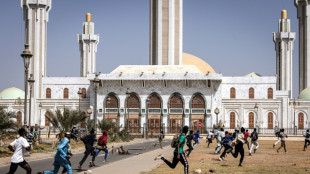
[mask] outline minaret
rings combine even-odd
[[[282,10],[281,15],[281,19],[279,19],[278,24],[278,31],[277,33],[273,33],[273,39],[275,44],[276,56],[276,60],[277,82],[277,90],[289,90],[290,92],[290,97],[292,97],[292,61],[293,43],[295,39],[295,32],[290,32],[290,19],[287,19],[287,12],[286,10]]]
[[[149,65],[182,65],[183,41],[183,0],[150,0],[150,54]]]
[[[32,100],[31,105],[31,125],[38,123],[37,108],[36,99],[43,97],[42,86],[42,77],[46,77],[46,61],[47,39],[47,24],[49,17],[49,12],[51,8],[52,0],[21,0],[21,7],[23,10],[23,18],[25,22],[25,44],[28,44],[30,50],[33,55],[29,67],[29,75],[32,73],[34,82],[32,95],[31,93],[30,98]],[[28,113],[24,114],[28,117]]]
[[[83,23],[83,34],[78,35],[79,46],[80,52],[80,76],[82,77],[86,77],[88,73],[89,74],[92,74],[96,72],[96,60],[97,46],[99,42],[99,35],[95,35],[94,32],[94,24],[91,20],[91,14],[87,12],[86,17],[86,22]]]
[[[308,16],[310,9],[310,0],[295,0],[295,5],[297,9],[297,16],[299,20],[299,93],[304,89],[308,87],[310,87],[310,34],[310,28],[309,26],[310,22],[310,18],[308,18]]]

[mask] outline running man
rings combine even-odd
[[[154,148],[156,145],[159,145],[161,149],[163,149],[162,145],[162,141],[164,137],[163,131],[161,131],[159,136],[158,139],[159,142],[154,144]]]
[[[281,145],[277,150],[278,154],[279,152],[279,151],[283,146],[285,153],[287,153],[286,146],[285,142],[287,137],[289,137],[284,133],[284,129],[281,129],[280,132],[279,136],[281,139]]]
[[[178,163],[179,162],[181,162],[184,167],[184,174],[188,174],[188,170],[189,166],[183,150],[183,145],[184,147],[186,137],[185,136],[188,131],[188,126],[184,126],[182,130],[182,134],[179,137],[179,142],[177,146],[174,151],[174,155],[172,163],[164,158],[161,154],[155,158],[155,160],[160,159],[164,161],[170,168],[174,169]]]
[[[192,142],[194,138],[193,131],[194,130],[190,130],[190,134],[186,136],[186,144],[188,147],[187,151],[186,149],[187,155],[188,158],[190,154],[193,149]]]
[[[20,128],[18,132],[20,136],[19,138],[14,140],[8,147],[14,153],[11,159],[10,172],[9,170],[8,174],[14,174],[19,166],[26,170],[27,174],[31,174],[32,169],[31,168],[28,163],[24,160],[24,157],[23,152],[25,148],[28,152],[30,150],[30,146],[25,137],[27,134],[26,130],[24,128]]]
[[[217,146],[215,151],[214,154],[219,154],[222,147],[222,140],[225,136],[224,130],[222,127],[219,132],[218,130],[217,137]]]
[[[235,152],[233,153],[232,154],[234,158],[237,158],[238,156],[238,154],[239,152],[241,157],[240,160],[239,164],[240,168],[242,166],[242,162],[244,158],[244,150],[243,145],[245,141],[244,140],[244,136],[245,130],[242,126],[241,130],[241,134],[240,132],[237,137],[233,142],[233,143],[235,146]]]
[[[310,143],[310,134],[309,129],[308,129],[305,134],[304,137],[305,135],[305,142],[304,146],[304,150],[305,152],[308,145],[309,147]]]
[[[223,152],[219,158],[220,161],[222,161],[226,154],[227,153],[230,151],[231,151],[232,148],[231,145],[230,145],[233,140],[232,132],[230,131],[229,130],[228,135],[226,135],[223,141],[224,148],[225,148]]]
[[[199,130],[197,130],[197,131],[194,135],[194,141],[193,150],[199,143],[199,139],[203,137],[200,137]]]
[[[102,162],[107,162],[108,153],[107,144],[108,136],[107,138],[108,132],[105,130],[103,130],[102,135],[99,139],[98,141],[98,145],[95,152],[92,157],[92,161],[90,163],[90,167],[95,166],[94,162],[96,157],[101,152],[99,151],[104,151],[105,153],[104,161]]]
[[[273,148],[275,148],[275,147],[281,140],[280,135],[279,137],[280,131],[277,131],[275,134],[278,139],[273,145]]]
[[[93,145],[96,140],[96,137],[94,129],[93,128],[90,132],[90,134],[83,138],[82,137],[82,141],[83,141],[85,145],[85,149],[84,156],[80,162],[79,163],[78,169],[81,170],[82,170],[82,166],[85,161],[90,154],[94,155],[94,149]]]
[[[244,135],[245,139],[245,143],[247,144],[248,150],[250,150],[248,139],[249,135],[250,135],[248,131],[247,129]]]
[[[212,144],[212,141],[214,138],[213,139],[213,135],[212,131],[209,131],[209,133],[207,139],[208,147],[207,145],[208,149],[211,142]]]
[[[259,143],[257,142],[258,138],[258,133],[256,132],[256,128],[254,128],[254,130],[251,134],[250,136],[251,140],[251,148],[249,153],[250,157],[254,146],[255,144],[256,148],[254,149],[254,153],[258,150],[259,146]]]

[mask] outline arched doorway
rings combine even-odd
[[[234,129],[236,128],[235,124],[236,122],[235,118],[236,120],[236,116],[235,112],[231,112],[230,115],[230,129]]]
[[[128,126],[130,133],[139,133],[140,123],[140,119],[139,121],[140,115],[140,101],[137,95],[133,93],[131,93],[127,99],[126,102],[126,122],[126,126]]]
[[[160,97],[156,94],[151,94],[148,98],[147,106],[148,112],[148,130],[150,134],[156,133],[160,133],[160,131],[161,125],[160,127],[161,121],[161,101]]]
[[[255,113],[251,112],[249,114],[249,129],[253,129],[254,127],[254,114]]]
[[[304,129],[304,113],[300,112],[299,114],[298,112],[298,129]]]
[[[270,112],[268,114],[268,129],[273,129],[273,114],[274,113]]]
[[[170,133],[179,133],[182,127],[183,123],[183,101],[179,94],[175,94],[170,98],[169,105],[170,111],[169,113],[170,121],[169,123]]]
[[[203,97],[201,95],[197,94],[192,98],[191,105],[191,129],[194,130],[200,130],[201,133],[203,133],[205,129],[204,130],[205,121],[204,116],[205,118],[205,101]],[[198,128],[198,123],[202,123],[203,127]]]
[[[118,111],[119,105],[117,97],[113,94],[109,94],[107,98],[106,96],[105,103],[105,118],[106,120],[110,120],[116,123],[117,125],[118,121]]]

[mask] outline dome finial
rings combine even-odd
[[[283,19],[287,19],[287,12],[284,8],[281,12],[281,18]]]
[[[91,22],[91,13],[87,13],[86,16],[86,22]]]

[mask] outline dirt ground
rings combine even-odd
[[[283,148],[277,154],[276,148],[278,148],[281,143],[278,143],[275,149],[272,146],[275,141],[259,141],[259,148],[254,155],[253,151],[251,156],[249,156],[249,151],[245,143],[244,147],[245,151],[245,155],[242,167],[238,167],[240,156],[238,158],[234,158],[230,153],[223,161],[219,161],[219,155],[214,155],[214,150],[216,146],[216,142],[213,142],[208,149],[206,143],[204,138],[200,143],[192,152],[189,158],[187,158],[189,165],[189,172],[193,174],[195,169],[201,169],[203,174],[206,173],[210,173],[209,170],[211,169],[215,170],[215,173],[236,173],[240,174],[245,173],[268,173],[295,174],[310,173],[310,145],[306,151],[303,151],[304,141],[286,141],[287,153],[286,155]],[[155,169],[150,172],[147,172],[147,174],[179,174],[183,173],[183,166],[180,162],[175,169],[171,169],[165,164],[162,165]]]

